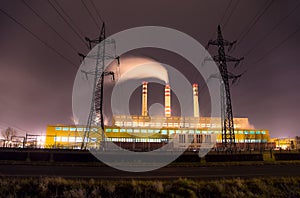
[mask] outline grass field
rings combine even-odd
[[[207,180],[203,181],[199,180],[182,179],[172,180],[116,180],[97,180],[91,179],[87,180],[81,179],[45,178],[0,178],[0,197],[300,197],[300,178],[286,177],[288,178],[263,178],[241,179],[240,178],[219,180]]]

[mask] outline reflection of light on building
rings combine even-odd
[[[283,138],[272,138],[270,141],[275,143],[276,147],[275,149],[277,150],[280,149],[286,150],[289,149],[295,149],[297,146],[297,137],[295,138],[285,138],[281,137]]]

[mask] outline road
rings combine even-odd
[[[2,165],[0,167],[0,176],[37,177],[44,176],[74,178],[92,178],[115,179],[121,178],[126,179],[136,178],[137,179],[169,179],[182,177],[193,178],[219,178],[242,177],[276,176],[300,176],[300,165],[291,164],[283,165],[254,165],[250,166],[246,165],[241,166],[197,167],[166,167],[153,171],[138,173],[126,172],[114,169],[110,167],[84,166],[67,166],[51,165],[53,166],[45,165]]]

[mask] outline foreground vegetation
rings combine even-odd
[[[300,197],[300,177],[263,178],[241,179],[237,178],[233,179],[209,180],[195,180],[187,179],[165,180],[111,180],[81,179],[46,178],[3,178],[0,178],[0,197]]]

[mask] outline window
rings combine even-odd
[[[112,132],[112,129],[110,128],[106,128],[105,131],[108,132]]]
[[[68,137],[61,137],[61,141],[64,142],[68,142]]]
[[[243,134],[243,131],[238,131],[238,134]]]
[[[203,134],[207,134],[207,131],[202,131]]]
[[[126,132],[126,129],[120,129],[120,132]]]
[[[194,130],[189,130],[189,134],[194,134]]]
[[[127,129],[127,132],[131,132],[130,133],[134,131],[131,129]]]
[[[266,134],[266,131],[262,131],[261,134]]]
[[[200,130],[196,130],[196,134],[200,134],[202,132]]]
[[[161,130],[161,134],[167,135],[165,134],[167,134],[167,130]]]
[[[97,140],[97,138],[91,138],[91,142],[96,142]]]
[[[140,130],[138,129],[134,129],[135,134],[136,133],[140,132]]]
[[[63,127],[63,131],[68,131],[70,129],[67,127]]]
[[[153,133],[155,131],[151,129],[150,130],[149,128],[148,133]]]
[[[255,134],[255,132],[254,131],[250,131],[250,134]]]
[[[179,143],[185,143],[185,135],[184,134],[180,134],[179,137]]]
[[[176,132],[173,130],[169,130],[169,134],[174,134]]]
[[[72,128],[74,127],[70,128],[70,131],[76,131],[76,128]]]
[[[83,138],[81,137],[76,137],[76,142],[79,143],[77,142],[82,142]]]
[[[61,139],[61,137],[59,135],[58,137],[54,137],[54,141],[60,141]]]
[[[244,134],[249,134],[249,131],[244,131]]]
[[[75,137],[69,137],[69,142],[75,142]]]
[[[256,134],[260,134],[260,131],[256,131]]]
[[[55,130],[58,131],[62,130],[62,127],[55,127]]]
[[[83,131],[83,128],[77,128],[77,131]]]
[[[142,134],[143,133],[147,133],[147,130],[145,129],[141,129]]]
[[[115,132],[119,132],[119,129],[114,129],[111,131]]]

